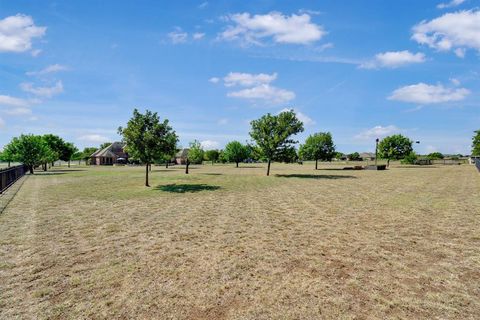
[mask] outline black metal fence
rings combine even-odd
[[[23,165],[17,165],[19,166],[14,166],[9,168],[1,169],[0,170],[0,194],[2,193],[9,187],[28,172],[28,167]]]
[[[475,164],[479,172],[480,172],[480,159],[476,159],[475,162]]]

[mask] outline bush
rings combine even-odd
[[[401,163],[404,164],[415,164],[418,158],[418,157],[415,152],[410,152],[405,158],[401,160]]]

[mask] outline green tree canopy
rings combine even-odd
[[[388,160],[386,165],[389,165],[390,160],[397,160],[402,159],[413,151],[413,146],[412,148],[413,141],[406,137],[400,134],[395,134],[397,135],[392,135],[387,137],[380,141],[378,147],[379,157]]]
[[[34,167],[45,163],[50,161],[55,156],[53,151],[49,147],[45,140],[41,136],[29,134],[13,138],[12,140],[5,148],[8,152],[12,152],[14,161],[17,161],[29,167],[30,173],[34,174],[33,169]]]
[[[332,136],[330,132],[319,132],[321,133],[316,133],[306,138],[305,144],[301,145],[299,151],[300,158],[304,160],[315,160],[315,169],[318,170],[318,160],[327,161],[331,161],[331,159],[335,157],[336,154]]]
[[[101,144],[99,148],[101,150],[105,148],[110,146],[112,143],[113,142],[105,142]]]
[[[442,153],[438,152],[434,152],[429,154],[428,153],[427,158],[433,160],[444,159],[444,155]]]
[[[212,165],[219,159],[220,153],[218,150],[212,149],[214,150],[209,150],[205,151],[205,152],[204,156],[206,161],[211,161],[212,163]]]
[[[348,155],[348,159],[351,161],[357,161],[361,160],[360,154],[358,152],[354,152]]]
[[[223,151],[223,155],[226,161],[228,162],[232,162],[236,163],[236,167],[238,167],[239,162],[241,162],[248,158],[249,154],[249,152],[248,147],[237,141],[230,141],[225,147]]]
[[[118,133],[123,136],[123,140],[126,144],[125,149],[129,155],[145,164],[146,168],[145,186],[149,186],[148,175],[149,166],[157,159],[159,159],[165,154],[170,154],[175,148],[178,138],[166,119],[162,123],[157,113],[146,110],[145,114],[140,113],[137,109],[134,109],[132,118],[128,122],[125,128],[119,126]]]
[[[202,147],[200,142],[196,140],[194,140],[194,141],[190,143],[188,154],[188,161],[193,164],[200,164],[203,162],[204,156],[204,151]]]
[[[250,135],[262,152],[268,162],[267,171],[267,176],[269,175],[271,162],[287,148],[298,142],[290,137],[304,131],[303,124],[296,116],[293,110],[281,112],[279,115],[272,115],[269,113],[256,120],[251,121],[251,128]]]
[[[472,152],[471,152],[473,156],[480,156],[480,130],[478,130],[474,132],[475,134],[472,139]]]
[[[95,147],[85,147],[82,152],[81,155],[81,159],[87,161],[88,161],[93,153],[95,153],[98,149]]]

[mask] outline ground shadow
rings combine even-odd
[[[202,175],[206,175],[217,176],[224,175],[220,173],[201,173]]]
[[[88,171],[87,170],[81,169],[52,169],[54,168],[50,169],[50,172],[60,172],[64,173],[73,172]]]
[[[211,185],[203,184],[170,184],[168,185],[160,185],[155,187],[155,190],[157,190],[174,193],[193,193],[203,191],[212,191],[220,189],[220,186]]]
[[[357,177],[349,175],[324,175],[304,174],[277,174],[274,176],[278,177],[287,178],[293,178],[314,179],[348,179],[352,178],[353,179],[357,178]]]
[[[46,176],[61,175],[65,174],[68,172],[53,171],[51,172],[36,172],[35,171],[34,176]]]
[[[343,167],[341,168],[322,168],[316,170],[323,171],[343,171],[346,169]]]
[[[433,166],[399,166],[396,168],[400,168],[402,169],[406,168],[411,169],[434,169],[439,167]]]

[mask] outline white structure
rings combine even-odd
[[[480,161],[480,156],[470,156],[469,159],[469,163],[471,164],[475,164],[476,161]]]

